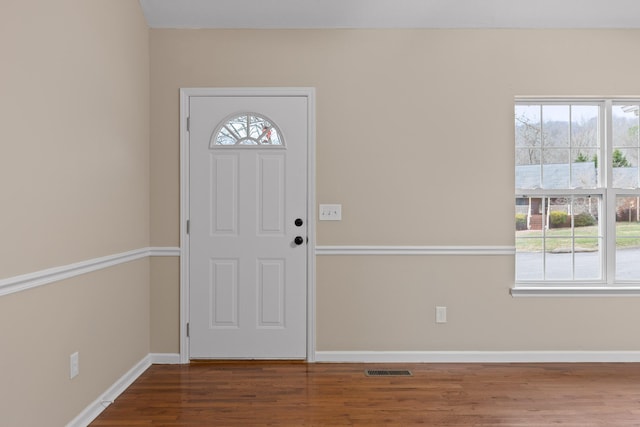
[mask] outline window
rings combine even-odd
[[[270,120],[258,114],[250,113],[244,113],[223,121],[213,134],[210,144],[210,148],[217,146],[283,146],[281,134],[277,128]]]
[[[608,100],[545,101],[541,100],[517,100],[515,106],[515,230],[516,254],[516,287],[634,287],[640,285],[640,178],[638,165],[640,161],[640,101]]]

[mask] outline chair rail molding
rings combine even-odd
[[[460,255],[485,255],[489,256],[502,255],[515,255],[515,246],[395,246],[391,245],[373,246],[337,245],[335,246],[316,246],[315,251],[316,255],[389,255],[449,255],[453,256]]]
[[[0,296],[6,295],[30,289],[103,269],[147,257],[164,256],[180,256],[180,249],[177,247],[146,247],[133,250],[105,256],[86,260],[74,263],[7,278],[0,280]]]

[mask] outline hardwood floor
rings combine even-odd
[[[581,427],[594,426],[640,426],[640,364],[344,364],[319,364],[263,362],[229,362],[225,363],[194,363],[190,365],[153,365],[126,391],[93,422],[91,426],[332,426],[356,425],[361,426],[540,426],[557,425]],[[409,369],[414,374],[410,377],[366,377],[364,369]]]

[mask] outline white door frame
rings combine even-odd
[[[307,136],[308,150],[307,168],[308,178],[307,223],[308,227],[307,264],[307,362],[315,362],[315,259],[316,224],[315,209],[316,204],[315,193],[315,88],[180,88],[180,95],[180,363],[189,363],[190,359],[189,348],[189,339],[187,335],[187,324],[190,318],[189,307],[189,292],[190,288],[189,267],[189,235],[187,231],[187,222],[190,217],[189,206],[189,133],[188,129],[189,103],[190,97],[215,96],[257,97],[262,96],[299,96],[307,98],[308,138]]]

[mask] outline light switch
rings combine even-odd
[[[320,204],[319,209],[319,220],[324,220],[341,221],[341,212],[342,204]]]

